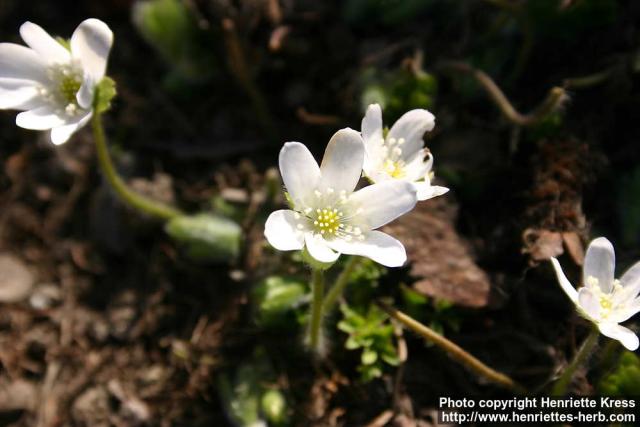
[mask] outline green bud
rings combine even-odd
[[[164,229],[170,237],[183,246],[188,256],[197,261],[231,261],[239,255],[242,238],[242,231],[239,225],[229,219],[208,214],[201,214],[193,216],[181,216],[168,221]]]

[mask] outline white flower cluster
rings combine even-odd
[[[362,123],[362,133],[349,129],[341,129],[330,140],[320,167],[307,148],[299,142],[286,142],[280,153],[280,169],[292,209],[273,212],[266,222],[265,235],[270,244],[280,250],[300,250],[304,248],[312,258],[322,263],[334,263],[341,254],[365,256],[387,267],[401,267],[406,262],[406,253],[403,245],[398,240],[376,229],[413,209],[418,200],[424,200],[445,193],[448,188],[431,186],[433,157],[423,149],[423,134],[434,127],[434,116],[426,110],[413,110],[401,117],[392,127],[387,138],[383,137],[381,110],[378,105],[371,105]],[[356,190],[362,171],[374,184]]]
[[[320,167],[305,146],[298,142],[287,142],[280,152],[279,165],[292,209],[274,211],[266,221],[265,236],[272,246],[282,251],[305,250],[310,257],[322,263],[331,264],[342,254],[365,256],[388,267],[402,266],[407,260],[403,243],[377,229],[411,210],[416,203],[446,193],[448,188],[431,185],[433,157],[424,147],[423,135],[435,126],[434,116],[426,110],[418,109],[407,112],[384,134],[381,106],[374,104],[368,107],[359,132],[351,129],[341,129],[330,140]],[[56,40],[36,24],[25,22],[20,29],[20,34],[27,46],[0,42],[0,109],[22,110],[16,117],[17,126],[28,129],[49,131],[53,144],[63,144],[94,115],[96,90],[105,77],[107,62],[114,36],[106,24],[96,19],[87,19],[78,26],[68,42]],[[640,311],[640,263],[635,264],[618,280],[614,279],[615,257],[613,247],[606,238],[597,238],[589,245],[584,263],[583,285],[578,291],[569,283],[556,258],[551,259],[561,286],[582,315],[596,325],[602,334],[620,341],[627,349],[636,350],[640,344],[634,331],[619,325]],[[357,189],[362,174],[372,185]]]

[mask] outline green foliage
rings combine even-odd
[[[195,20],[190,11],[183,1],[177,0],[154,0],[142,1],[138,0],[132,9],[134,25],[148,43],[152,45],[177,72],[184,79],[197,82],[206,80],[215,68],[215,62],[209,42],[207,33],[199,29]]]
[[[266,422],[273,426],[282,426],[287,424],[289,416],[288,404],[282,391],[269,384],[275,384],[277,379],[274,371],[265,353],[262,348],[258,348],[250,360],[242,364],[233,372],[226,372],[220,375],[218,383],[218,390],[224,406],[236,425],[243,427],[267,426]]]
[[[376,290],[378,287],[380,278],[386,273],[386,268],[367,258],[360,258],[352,272],[348,280],[349,284],[346,289],[348,293],[350,303],[355,306],[367,307],[375,296]],[[338,262],[336,270],[341,271],[348,260],[347,257],[343,257]]]
[[[427,9],[429,5],[433,3],[433,0],[349,0],[344,3],[344,15],[347,21],[356,24],[361,24],[370,25],[373,23],[388,26],[394,26],[399,25],[408,21]]]
[[[242,239],[242,230],[238,224],[226,218],[205,214],[199,214],[192,216],[181,216],[168,221],[165,227],[167,234],[178,243],[183,246],[188,256],[197,261],[231,261],[239,255]]]
[[[297,323],[291,319],[294,310],[302,304],[307,297],[307,287],[305,283],[295,278],[276,276],[270,276],[257,284],[252,293],[256,309],[256,321],[261,326],[272,327],[296,325]]]
[[[628,351],[624,351],[619,358],[618,364],[615,370],[603,378],[597,386],[599,394],[611,396],[640,396],[640,358],[632,352]]]
[[[362,79],[364,83],[361,95],[361,106],[364,111],[370,103],[377,103],[381,105],[385,117],[395,120],[408,110],[415,109],[433,109],[435,105],[435,100],[437,93],[437,80],[433,75],[421,70],[417,72],[403,68],[387,73],[378,73],[372,69],[363,73]]]
[[[96,89],[95,109],[98,114],[103,113],[110,109],[112,100],[117,94],[116,88],[116,84],[114,80],[108,77],[104,77],[98,85]]]
[[[348,337],[345,343],[345,348],[349,350],[361,349],[361,356],[358,368],[363,381],[369,381],[382,375],[385,364],[392,366],[398,366],[400,362],[397,349],[393,326],[384,312],[375,305],[370,305],[366,312],[362,313],[346,304],[340,306],[343,318],[338,324],[338,329],[346,333]]]

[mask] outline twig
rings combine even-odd
[[[497,85],[492,78],[483,71],[474,68],[470,65],[466,63],[455,61],[441,63],[443,67],[470,74],[485,90],[507,119],[519,126],[530,126],[535,125],[562,106],[568,97],[564,89],[560,87],[552,87],[547,96],[540,105],[531,112],[526,114],[518,112],[501,89]]]
[[[409,316],[394,308],[380,301],[375,303],[391,317],[401,323],[401,324],[447,352],[452,358],[478,374],[503,387],[522,394],[526,393],[525,389],[508,376],[489,367],[454,343]]]
[[[610,78],[613,72],[613,68],[611,68],[589,75],[580,77],[568,78],[563,80],[563,87],[566,89],[580,89],[587,88],[598,85],[604,82],[609,78]]]

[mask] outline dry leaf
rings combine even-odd
[[[385,231],[402,241],[405,246],[411,267],[410,273],[418,279],[413,285],[415,290],[431,297],[452,301],[456,304],[471,307],[482,307],[488,304],[490,289],[490,283],[487,274],[476,265],[469,246],[462,237],[458,235],[454,227],[457,211],[446,196],[419,203],[412,212],[384,227]]]

